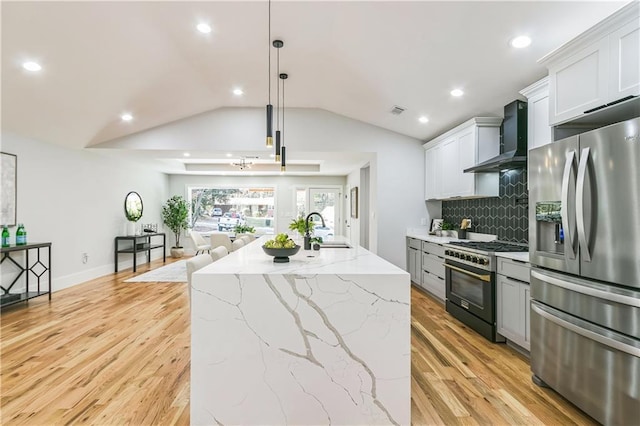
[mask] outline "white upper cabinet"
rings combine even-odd
[[[640,92],[640,24],[638,18],[612,33],[609,37],[611,52],[611,62],[613,71],[610,80],[611,84],[609,89],[610,97],[614,100],[619,99],[631,95],[638,95]]]
[[[549,79],[546,77],[519,92],[527,98],[528,104],[527,112],[528,146],[529,150],[545,145],[552,142],[552,128],[549,124]]]
[[[628,5],[539,61],[549,68],[549,121],[552,126],[580,117],[591,110],[619,100],[626,97],[640,94],[640,7],[637,1]]]
[[[432,200],[458,198],[491,197],[499,196],[499,178],[498,173],[463,173],[464,170],[499,154],[499,128],[503,118],[487,117],[477,117],[468,121],[425,144],[425,200]]]
[[[426,150],[425,153],[425,168],[426,166],[425,175],[426,179],[425,184],[425,199],[428,200],[438,199],[442,198],[441,191],[442,191],[441,178],[441,165],[440,158],[441,146],[438,145]]]
[[[441,168],[442,166],[441,198],[448,198],[457,196],[458,190],[458,184],[455,178],[453,178],[454,173],[450,172],[459,169],[458,162],[459,158],[458,153],[458,141],[457,136],[443,142],[441,148]]]
[[[549,122],[556,124],[584,114],[584,112],[605,104],[608,94],[608,50],[607,39],[588,47],[566,59],[549,67],[551,89],[550,98],[552,109]]]

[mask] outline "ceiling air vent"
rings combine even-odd
[[[403,113],[403,112],[407,109],[396,105],[391,110],[391,114],[395,115],[399,115]]]

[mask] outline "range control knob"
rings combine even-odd
[[[460,257],[460,253],[456,252],[454,252],[454,257],[458,258]]]
[[[466,258],[464,258],[468,261],[471,261],[472,260],[472,256],[470,255],[466,255]]]
[[[478,263],[479,260],[477,256],[473,256],[473,258],[471,259],[473,263]]]
[[[451,255],[451,251],[449,250],[445,250],[445,255]]]
[[[487,259],[485,258],[480,258],[479,257],[478,262],[480,265],[484,265],[487,264]]]

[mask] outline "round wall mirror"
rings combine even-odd
[[[143,212],[143,203],[141,198],[139,194],[135,191],[131,191],[126,195],[124,205],[125,214],[128,220],[135,222],[139,220],[142,216]]]

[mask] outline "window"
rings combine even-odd
[[[313,217],[315,225],[314,236],[326,238],[341,234],[340,230],[341,204],[341,188],[296,188],[296,197],[297,215],[305,217],[309,212],[318,212],[323,216],[326,226],[323,227],[319,219],[315,216]]]
[[[190,224],[193,230],[204,233],[215,231],[233,231],[236,225],[245,225],[254,227],[257,234],[273,234],[275,226],[274,220],[275,214],[274,207],[275,191],[273,187],[260,188],[202,187],[192,187],[187,190],[190,204]]]

